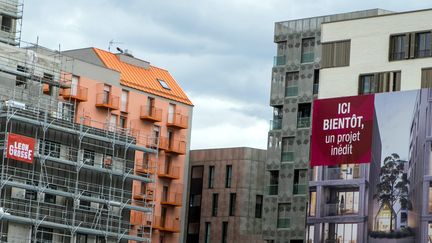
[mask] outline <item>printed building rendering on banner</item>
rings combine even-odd
[[[371,163],[371,148],[373,127],[374,111],[374,95],[365,95],[363,96],[358,96],[328,99],[323,99],[315,100],[312,124],[311,166],[332,165],[354,163]]]
[[[32,163],[34,155],[35,139],[28,137],[15,134],[11,133],[8,134],[7,145],[7,150],[6,157],[12,159],[28,163]]]

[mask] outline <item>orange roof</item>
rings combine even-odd
[[[120,83],[123,85],[140,90],[156,95],[177,101],[185,104],[192,105],[192,103],[168,71],[160,68],[156,67],[150,65],[148,69],[144,68],[120,61],[120,59],[115,54],[96,48],[92,48],[104,64],[108,68],[118,71],[120,74]],[[168,86],[169,86],[170,90],[163,88],[159,82],[158,79],[165,81]]]

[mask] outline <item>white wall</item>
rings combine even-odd
[[[354,95],[358,95],[358,81],[359,75],[368,73],[377,72],[401,70],[401,90],[419,89],[421,85],[421,68],[428,67],[432,67],[432,58],[422,58],[388,62],[389,50],[389,38],[391,34],[428,30],[432,30],[432,9],[422,11],[397,14],[393,14],[361,19],[328,23],[322,24],[322,43],[326,42],[351,39],[350,65],[347,67],[327,68],[320,70],[320,77],[319,98],[325,98]]]

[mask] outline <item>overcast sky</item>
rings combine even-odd
[[[274,22],[299,18],[376,8],[383,8],[395,11],[404,11],[431,7],[430,1],[411,0],[390,0],[386,1],[372,0],[357,1],[337,0],[304,0],[300,1],[286,0],[211,0],[184,1],[172,0],[151,1],[141,0],[25,0],[22,39],[34,43],[39,35],[39,44],[51,48],[65,50],[92,46],[107,50],[110,39],[122,43],[114,45],[126,49],[130,49],[135,56],[151,62],[153,65],[168,69],[184,89],[195,105],[194,111],[191,149],[204,148],[246,146],[266,148],[268,126],[271,115],[269,104],[270,83],[272,60],[275,50],[273,39]]]

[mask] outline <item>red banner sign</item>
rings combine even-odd
[[[328,99],[315,100],[313,110],[311,149],[311,166],[332,165],[354,163],[371,163],[371,152],[374,112],[374,95],[365,95],[363,96],[358,96]]]
[[[12,159],[17,160],[28,163],[32,163],[34,157],[35,139],[29,137],[18,135],[16,134],[10,133],[8,134],[7,151],[7,158],[11,158]]]

